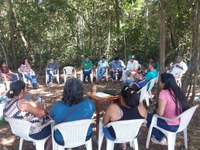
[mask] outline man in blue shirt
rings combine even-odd
[[[148,73],[147,71],[147,74],[145,76],[147,80],[148,81],[149,81],[154,78],[156,78],[158,73],[156,69],[157,65],[155,62],[151,62],[153,63],[150,63],[148,67],[149,71]]]
[[[104,74],[105,74],[106,70],[109,66],[107,60],[106,62],[106,57],[104,56],[101,58],[103,59],[98,62],[97,73],[97,81],[101,81]]]
[[[112,69],[110,70],[110,74],[113,79],[116,80],[120,80],[122,76],[122,71],[123,67],[121,63],[121,60],[120,62],[118,57],[114,57],[116,58],[112,61]]]
[[[52,82],[53,80],[53,75],[54,75],[56,70],[58,69],[58,64],[53,60],[55,59],[50,59],[50,60],[46,67],[47,73],[49,77],[49,79],[48,84]]]

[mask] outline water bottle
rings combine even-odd
[[[42,101],[42,96],[38,96],[37,102],[38,101],[40,104]]]

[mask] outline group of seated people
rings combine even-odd
[[[49,112],[45,110],[43,102],[39,102],[32,100],[27,100],[25,97],[25,83],[19,80],[12,82],[10,86],[10,90],[6,93],[9,99],[5,106],[4,113],[5,117],[20,119],[26,120],[32,123],[38,125],[30,129],[29,136],[37,140],[42,139],[50,135],[54,136],[55,139],[58,144],[63,145],[64,143],[63,138],[60,132],[51,133],[51,129],[50,125],[45,127],[41,130],[38,130],[37,127],[53,119],[56,125],[64,122],[68,122],[77,120],[88,119],[92,117],[95,110],[95,107],[92,101],[88,98],[84,96],[84,89],[83,85],[79,79],[75,78],[70,78],[72,79],[67,80],[64,86],[63,92],[63,96],[62,100],[54,103]],[[180,87],[176,84],[175,79],[173,75],[168,73],[161,73],[161,79],[159,84],[161,89],[157,102],[155,109],[152,113],[147,113],[147,111],[143,104],[139,100],[139,96],[137,92],[133,87],[126,85],[122,88],[121,93],[121,98],[117,101],[109,106],[105,112],[103,119],[104,126],[106,126],[110,122],[124,120],[138,119],[143,118],[147,120],[147,128],[150,124],[152,119],[153,114],[169,118],[174,118],[189,108],[185,94],[181,91]],[[174,132],[178,129],[180,121],[179,119],[172,121],[165,121],[159,118],[158,122],[158,126],[170,131]],[[154,129],[153,131],[152,142],[159,144],[166,145],[167,141],[164,134],[158,130]],[[106,137],[111,140],[115,140],[115,132],[112,127],[106,128],[104,127],[103,132]],[[90,127],[87,134],[86,141],[92,137],[92,128]],[[47,142],[46,150],[51,147],[51,137]],[[122,144],[121,147],[126,148],[126,144]]]

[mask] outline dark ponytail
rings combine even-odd
[[[175,79],[173,75],[168,73],[162,73],[161,76],[161,82],[164,83],[165,83],[164,88],[165,89],[169,90],[169,91],[173,97],[174,99],[174,101],[176,105],[176,109],[175,111],[177,115],[183,112],[189,108],[189,104],[188,102],[185,94],[180,88],[177,84]],[[181,110],[179,110],[179,103],[181,107]]]
[[[20,94],[21,90],[25,90],[25,83],[23,81],[19,80],[15,81],[10,84],[10,90],[6,93],[8,94],[6,94],[8,98],[13,98],[14,96],[18,96]]]

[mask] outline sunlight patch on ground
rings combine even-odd
[[[97,85],[97,87],[104,88],[107,86],[105,85]]]
[[[1,127],[0,132],[6,132],[8,130],[5,126],[4,128],[2,128]]]
[[[16,137],[17,136],[11,136],[7,138],[1,138],[0,143],[2,145],[10,145],[15,141]]]

